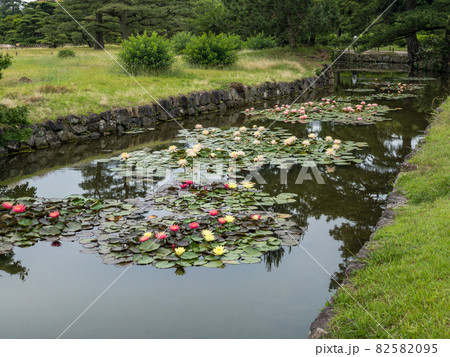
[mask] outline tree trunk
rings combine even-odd
[[[288,28],[288,32],[289,44],[292,49],[295,49],[296,47],[296,38],[295,33],[292,22],[291,16],[289,12],[287,12],[286,15],[287,22]]]
[[[417,37],[416,32],[414,32],[406,37],[407,48],[408,52],[408,59],[410,64],[413,65],[417,60],[417,54],[419,50],[419,43]],[[405,6],[405,7],[407,11],[415,9],[417,5],[415,0],[407,0]]]
[[[96,30],[94,35],[95,39],[94,48],[96,50],[102,50],[104,47],[104,37],[103,30],[101,30],[98,26]],[[101,12],[97,12],[99,13],[96,13],[96,21],[98,25],[102,25],[103,23],[103,15]]]
[[[130,34],[130,32],[128,20],[128,16],[126,12],[125,11],[121,11],[123,12],[120,12],[118,17],[121,31],[121,35],[123,40],[127,40],[129,38]]]

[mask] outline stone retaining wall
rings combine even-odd
[[[360,53],[351,52],[347,51],[342,54],[339,58],[337,62],[350,63],[367,63],[365,62],[374,63],[395,63],[408,64],[408,56],[406,52],[385,52],[371,51],[367,51]]]
[[[291,82],[269,82],[256,86],[247,86],[240,83],[231,83],[229,89],[204,92],[197,92],[159,100],[159,104],[155,103],[142,106],[114,109],[99,113],[91,113],[87,115],[70,115],[63,117],[59,117],[54,121],[48,121],[42,124],[32,125],[33,134],[29,140],[25,142],[10,141],[4,146],[0,148],[0,155],[21,151],[44,148],[59,145],[63,143],[98,138],[104,135],[140,128],[145,128],[153,125],[158,122],[165,121],[175,118],[180,118],[240,107],[244,105],[278,97],[300,93],[309,88],[313,89],[334,84],[333,72],[330,68],[319,77],[309,77]]]

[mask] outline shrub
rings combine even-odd
[[[242,42],[238,36],[233,35],[229,36],[225,34],[216,35],[210,32],[201,36],[193,38],[187,45],[185,52],[187,61],[192,64],[217,66],[218,65],[231,65],[237,61],[237,50],[241,48]]]
[[[175,53],[182,53],[185,49],[187,45],[192,39],[195,36],[190,32],[186,31],[182,31],[173,36],[171,40],[171,44],[172,48]]]
[[[11,56],[7,55],[9,54],[3,55],[1,52],[0,55],[0,80],[2,77],[2,70],[8,68],[12,63]]]
[[[261,32],[255,36],[249,37],[246,42],[245,44],[247,48],[254,50],[276,47],[277,43],[273,37],[266,37],[263,32]]]
[[[58,57],[61,58],[68,58],[75,57],[76,55],[74,51],[70,49],[63,49],[59,51],[58,52]]]
[[[119,58],[126,69],[134,74],[145,73],[155,70],[161,70],[169,68],[173,64],[174,56],[170,52],[170,43],[165,37],[159,36],[155,31],[149,36],[145,33],[141,35],[133,36],[123,42],[122,47],[119,53]]]
[[[31,124],[28,118],[28,108],[25,106],[17,107],[13,108],[9,108],[4,105],[0,105],[0,143],[3,143],[9,140],[18,140],[16,141],[26,140],[30,137],[31,133],[31,129],[27,128],[23,128],[23,126]]]

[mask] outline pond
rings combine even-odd
[[[368,143],[352,153],[356,161],[348,165],[318,165],[323,184],[313,180],[296,181],[301,171],[301,165],[295,165],[284,171],[273,165],[261,165],[259,173],[267,183],[254,186],[257,191],[275,197],[285,192],[295,194],[295,199],[282,200],[270,207],[270,211],[290,215],[289,221],[300,227],[300,245],[285,245],[265,252],[259,264],[226,264],[223,269],[211,269],[201,266],[189,266],[185,268],[158,269],[151,265],[118,265],[104,264],[95,250],[84,249],[78,242],[63,238],[55,242],[41,242],[26,248],[15,247],[14,251],[0,256],[0,281],[2,288],[0,334],[1,338],[56,338],[71,324],[62,337],[67,338],[307,338],[311,323],[341,282],[347,260],[355,254],[369,237],[382,211],[401,162],[418,143],[428,123],[426,117],[435,98],[444,96],[442,79],[407,77],[406,73],[386,72],[359,73],[337,72],[335,87],[306,93],[299,101],[320,101],[322,97],[349,96],[348,100],[371,101],[395,110],[385,112],[385,120],[365,125],[344,125],[323,121],[309,121],[304,123],[276,121],[271,129],[278,130],[285,129],[298,138],[306,138],[311,132],[322,138],[329,136],[347,141]],[[180,128],[176,122],[165,122],[143,133],[106,137],[95,141],[69,144],[56,148],[0,159],[0,197],[18,198],[23,197],[60,198],[75,194],[102,199],[139,201],[152,194],[155,184],[132,181],[120,174],[121,160],[109,160],[126,150],[131,156],[147,147],[158,152],[172,144]],[[192,129],[200,122],[204,128],[218,127],[225,130],[230,127],[270,125],[272,121],[234,111],[183,121],[183,127]],[[399,82],[414,85],[414,96],[407,96],[403,90],[397,98],[392,98],[390,86],[397,86]],[[294,98],[285,98],[255,105],[256,110],[292,102]],[[89,310],[71,325],[88,306]]]

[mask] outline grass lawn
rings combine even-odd
[[[450,338],[449,317],[449,304],[450,270],[449,266],[450,234],[450,201],[449,197],[450,175],[450,99],[443,106],[444,112],[440,114],[420,151],[409,161],[417,166],[416,170],[402,173],[397,183],[397,188],[409,198],[408,204],[401,209],[393,224],[378,231],[370,245],[372,252],[367,266],[351,277],[352,287],[346,287],[355,298],[394,338]],[[332,338],[389,338],[388,334],[344,292],[340,292],[335,300],[334,306],[336,314],[330,324]]]
[[[17,58],[15,54],[16,50],[10,50],[10,54],[14,55],[12,66],[3,71],[3,78],[0,82],[0,103],[12,107],[25,104],[30,106],[30,117],[33,122],[40,122],[63,115],[74,114],[85,114],[89,112],[99,112],[113,108],[147,104],[153,101],[138,84],[123,71],[105,51],[95,51],[87,47],[74,48],[76,54],[75,58],[62,59],[57,57],[57,49],[19,49]],[[301,52],[295,52],[285,48],[274,48],[274,49],[255,51],[245,50],[240,52],[238,61],[235,65],[221,69],[207,68],[196,68],[185,63],[181,57],[177,57],[175,64],[170,71],[161,74],[136,76],[136,78],[156,99],[198,91],[224,88],[229,83],[235,81],[253,85],[269,81],[290,81],[315,74],[320,61],[305,55]],[[120,47],[116,46],[108,46],[107,50],[115,57]],[[25,83],[18,80],[22,77],[28,77],[33,82]]]

